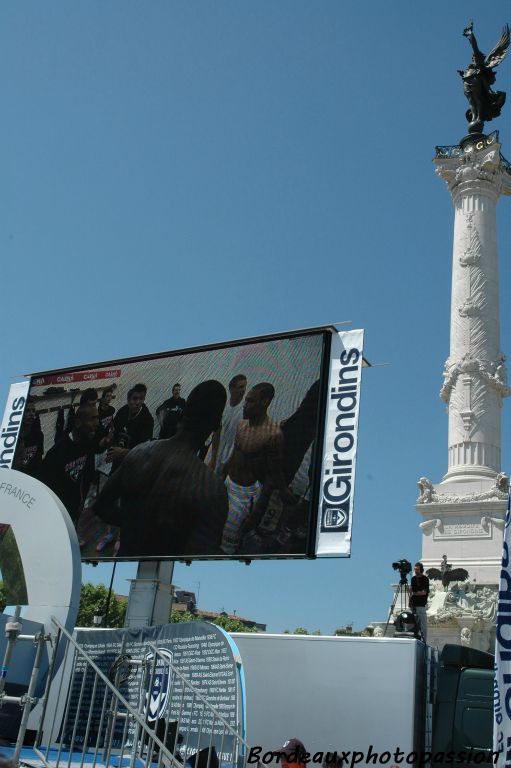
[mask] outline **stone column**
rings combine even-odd
[[[421,516],[422,561],[426,569],[440,568],[445,555],[452,568],[463,568],[467,573],[465,585],[470,587],[469,599],[452,583],[445,594],[442,589],[428,607],[428,617],[446,630],[446,621],[451,618],[452,642],[459,642],[459,630],[454,619],[478,616],[483,611],[488,623],[492,620],[488,589],[498,583],[502,551],[502,538],[509,480],[501,470],[501,410],[503,398],[509,394],[504,356],[500,348],[499,286],[497,243],[496,207],[499,196],[511,194],[511,166],[502,158],[497,132],[489,136],[467,137],[459,146],[437,147],[436,171],[447,183],[454,206],[454,230],[450,338],[450,353],[445,365],[441,396],[448,406],[448,469],[441,483],[434,484],[426,476],[419,479],[420,494],[415,507]],[[446,604],[439,605],[440,597],[445,597]]]
[[[510,394],[507,384],[505,358],[500,349],[499,285],[497,244],[496,205],[500,195],[511,195],[511,172],[509,164],[502,158],[496,133],[460,147],[439,148],[435,162],[437,172],[447,183],[455,208],[450,339],[450,353],[445,365],[441,397],[448,405],[448,470],[441,484],[477,481],[496,477],[500,470],[502,398]]]

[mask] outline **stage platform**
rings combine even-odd
[[[59,756],[59,749],[49,749],[46,757],[46,747],[39,749],[45,756],[50,766],[60,766],[60,768],[80,768],[85,765],[94,765],[100,768],[107,768],[107,764],[103,761],[102,749],[96,754],[93,750],[84,753],[80,751],[71,752],[62,749]],[[44,768],[45,764],[33,747],[23,747],[20,756],[20,766],[27,766],[31,768]],[[112,754],[108,763],[109,768],[128,768],[132,758],[128,755],[123,755],[122,760],[118,754]],[[14,745],[3,745],[0,749],[0,754],[6,758],[11,758],[14,753]],[[134,764],[135,768],[144,768],[147,764],[145,760],[136,757]],[[149,766],[156,768],[159,763],[150,761]],[[163,759],[160,765],[169,765],[168,761]]]

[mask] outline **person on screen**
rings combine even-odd
[[[172,389],[172,397],[164,401],[156,410],[156,416],[160,424],[160,428],[159,439],[165,439],[173,437],[176,433],[180,422],[182,420],[186,405],[186,400],[181,397],[181,385],[177,382]]]
[[[168,556],[208,556],[221,554],[220,545],[228,508],[227,493],[224,483],[197,455],[198,450],[210,433],[218,429],[227,398],[226,390],[218,381],[210,380],[198,385],[191,391],[179,432],[172,438],[144,443],[131,450],[117,470],[107,481],[94,506],[95,513],[104,521],[120,526],[120,542],[119,557]]]
[[[115,408],[111,405],[114,395],[114,387],[111,386],[104,389],[98,404],[98,417],[99,423],[95,439],[96,449],[96,461],[95,496],[106,480],[103,469],[111,467],[106,458],[107,449],[112,444],[113,438],[113,420],[115,413]],[[97,543],[96,548],[96,552],[100,553],[110,544],[117,539],[117,530],[108,526]],[[84,507],[88,507],[87,501]]]
[[[54,443],[57,443],[63,438],[71,433],[73,431],[76,408],[75,404],[71,403],[68,408],[67,418],[64,420],[64,408],[59,408],[57,418]],[[98,403],[98,391],[94,388],[87,388],[80,395],[79,405],[85,405],[90,404],[97,407]]]
[[[317,380],[312,384],[296,411],[279,425],[283,436],[282,445],[282,468],[285,484],[290,486],[303,461],[305,456],[315,437],[317,426],[317,413],[321,381]],[[245,522],[243,533],[257,528],[267,508],[271,495],[276,488],[270,478],[265,485],[252,512]],[[308,505],[293,506],[289,510],[285,510],[281,522],[287,527],[295,528],[300,524],[305,522],[303,513],[308,511]],[[312,458],[309,464],[309,488],[311,483],[311,472],[313,465]],[[298,512],[302,513],[299,518]]]
[[[86,388],[80,396],[79,405],[92,405],[97,408],[98,404],[98,391],[94,388]],[[69,409],[65,429],[65,433],[70,434],[73,430],[75,414],[75,407],[71,406]]]
[[[94,405],[96,408],[98,405],[98,391],[94,388],[88,388],[83,391],[80,397],[79,405],[88,405],[86,404]]]
[[[13,464],[13,468],[33,476],[37,475],[44,453],[44,436],[42,431],[39,417],[36,411],[35,398],[29,395],[26,404],[21,428]]]
[[[114,390],[111,386],[104,389],[101,395],[101,397],[98,403],[98,410],[99,428],[107,434],[112,424],[113,418],[115,414],[115,409],[111,404],[114,397]]]
[[[49,450],[42,462],[37,477],[58,496],[66,508],[76,527],[82,506],[87,494],[88,488],[94,473],[94,443],[98,422],[97,410],[94,404],[79,405],[74,417],[74,425],[70,434],[65,436]]]
[[[281,422],[281,428],[283,435],[283,470],[286,483],[291,483],[299,468],[309,447],[313,442],[317,428],[317,412],[319,399],[320,383],[319,378],[311,386],[296,411],[288,418]]]
[[[230,381],[228,386],[229,390],[229,399],[222,416],[222,422],[219,430],[214,431],[211,444],[211,456],[209,462],[211,468],[219,474],[229,458],[231,453],[237,428],[243,417],[243,400],[247,385],[247,377],[243,374],[237,374]]]
[[[278,490],[284,504],[297,504],[297,499],[287,487],[283,473],[282,454],[283,435],[280,426],[268,416],[267,411],[275,393],[272,383],[263,382],[254,386],[246,396],[243,408],[244,419],[237,427],[232,454],[222,473],[225,478],[229,502],[229,511],[222,538],[222,551],[226,554],[234,554],[239,550],[243,525],[251,512],[256,506],[260,495],[268,484]]]
[[[152,440],[154,427],[154,420],[144,401],[147,393],[146,384],[138,383],[127,392],[127,404],[121,407],[113,419],[113,446],[108,449],[107,460],[113,463],[115,469],[129,452],[133,448],[140,444]]]
[[[96,436],[96,449],[99,454],[110,446],[113,440],[113,421],[115,413],[115,409],[111,404],[114,397],[114,387],[106,387],[103,391],[97,405],[98,413],[98,428]]]

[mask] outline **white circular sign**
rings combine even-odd
[[[29,603],[22,611],[23,618],[43,624],[47,632],[55,631],[51,624],[51,617],[55,616],[71,633],[74,628],[79,605],[81,584],[81,564],[79,544],[73,524],[61,501],[47,486],[30,476],[15,470],[2,468],[0,472],[0,524],[9,524],[14,535],[21,558]]]

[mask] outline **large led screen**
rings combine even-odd
[[[76,527],[83,559],[165,559],[293,557],[314,557],[329,367],[330,331],[323,329],[290,335],[266,338],[33,375],[12,466],[43,481],[60,497]]]

